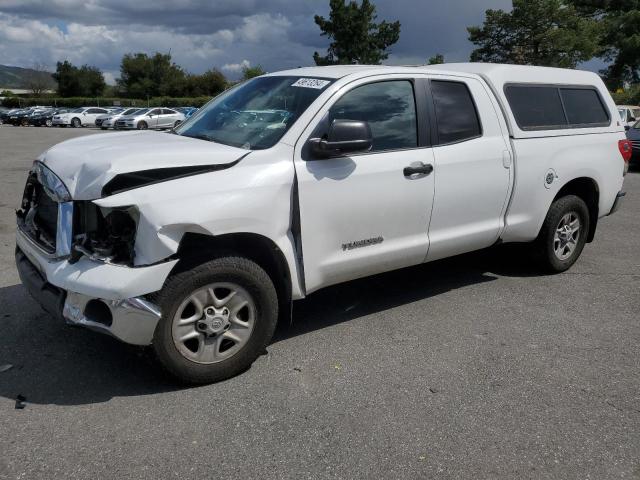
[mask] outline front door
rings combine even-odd
[[[429,246],[428,229],[434,191],[434,176],[430,174],[411,174],[405,167],[433,165],[433,152],[419,133],[418,125],[424,126],[421,109],[416,107],[416,91],[423,84],[414,85],[413,79],[399,78],[385,81],[362,80],[353,83],[349,90],[328,102],[320,111],[296,147],[295,160],[299,201],[301,236],[306,292],[311,292],[320,288],[352,279],[421,263],[425,260]],[[308,158],[304,146],[307,139],[322,136],[322,131],[335,119],[364,120],[369,123],[373,136],[373,146],[371,152],[320,160]]]
[[[149,112],[148,117],[147,124],[148,122],[148,128],[153,129],[157,128],[158,126],[158,122],[161,116],[161,109],[154,109]]]

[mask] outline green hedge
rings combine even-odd
[[[118,103],[123,107],[134,106],[145,107],[148,105],[152,107],[161,106],[171,107],[186,106],[191,106],[200,107],[210,100],[210,97],[188,97],[184,98],[164,97],[155,97],[148,100],[144,99],[102,98],[70,97],[64,98],[53,96],[43,96],[39,97],[7,97],[2,102],[3,107],[16,108],[20,106],[47,105],[62,107],[105,106],[112,106]]]
[[[621,93],[613,93],[612,95],[617,105],[640,105],[640,84],[638,84],[633,86]]]

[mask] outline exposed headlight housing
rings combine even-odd
[[[36,175],[39,182],[49,196],[58,203],[63,203],[71,201],[71,196],[67,188],[57,175],[42,163],[38,161],[35,161],[33,167]]]
[[[115,264],[133,266],[135,255],[134,247],[139,215],[137,208],[133,206],[126,206],[115,208],[102,208],[89,201],[76,202],[76,222],[78,233],[74,238],[70,262],[74,263],[84,255],[94,260]]]

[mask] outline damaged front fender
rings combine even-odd
[[[294,295],[300,292],[299,275],[291,227],[291,211],[294,176],[291,147],[280,144],[267,151],[255,151],[243,161],[230,168],[177,178],[125,191],[93,201],[99,208],[106,209],[134,205],[139,213],[135,243],[134,266],[153,264],[176,255],[182,239],[187,233],[215,236],[237,233],[253,233],[269,239],[283,252],[289,266]]]

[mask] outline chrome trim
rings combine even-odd
[[[73,202],[58,203],[58,217],[56,235],[56,257],[65,257],[70,255],[73,238],[72,234],[73,224]]]
[[[43,247],[34,240],[24,231],[22,229],[18,223],[16,230],[16,234],[18,246],[21,246],[21,241],[29,245],[32,249],[36,249],[38,254],[45,258],[48,261],[52,261],[57,259],[57,253],[50,253],[43,249]],[[36,264],[32,259],[32,263]],[[31,257],[26,253],[28,257]]]
[[[63,316],[66,322],[72,325],[80,326],[115,337],[127,343],[138,345],[147,345],[151,344],[156,326],[161,316],[161,312],[158,306],[140,297],[135,297],[122,300],[103,300],[72,292],[67,292],[63,310]],[[86,305],[92,300],[102,301],[110,310],[112,317],[112,325],[106,325],[87,317],[85,313]]]

